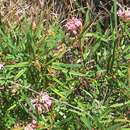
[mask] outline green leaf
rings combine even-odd
[[[88,119],[90,118],[87,118],[85,115],[80,117],[81,120],[84,124],[89,130],[92,130],[91,123],[92,122]]]
[[[25,67],[29,66],[29,62],[22,62],[12,65],[6,65],[7,68],[16,68]]]
[[[20,70],[18,74],[14,77],[14,80],[17,80],[19,78],[26,72],[27,68],[23,68],[25,69]]]

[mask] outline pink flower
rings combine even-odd
[[[35,109],[37,113],[40,114],[44,113],[49,112],[50,108],[52,104],[52,101],[49,96],[46,92],[41,92],[35,99],[31,99],[32,107],[33,105],[34,111]],[[30,110],[32,110],[31,108]]]
[[[126,8],[121,7],[123,8],[121,8],[117,11],[117,15],[124,21],[126,22],[130,21],[130,8],[124,9]]]
[[[4,64],[1,64],[0,62],[0,70],[4,68]]]
[[[42,114],[43,110],[43,106],[40,102],[38,98],[34,99],[31,99],[31,102],[34,109],[38,114]],[[32,108],[29,109],[32,110]]]
[[[32,122],[28,124],[27,125],[24,129],[25,130],[36,130],[38,124],[37,123],[35,120],[32,120]]]
[[[49,96],[45,91],[44,93],[40,93],[40,101],[45,105],[46,104],[48,108],[50,108],[52,104],[52,102]]]
[[[49,96],[46,92],[41,92],[40,95],[40,102],[43,104],[44,108],[44,112],[49,112],[50,108],[52,104],[52,101]]]
[[[42,114],[44,109],[43,105],[41,103],[37,103],[35,106],[35,108],[38,113],[38,114]]]
[[[80,19],[73,17],[67,21],[65,25],[66,29],[72,33],[75,34],[77,34],[78,29],[81,27],[82,27],[82,23],[81,19]]]
[[[117,15],[120,17],[124,16],[125,14],[125,10],[124,9],[120,9],[117,11]]]

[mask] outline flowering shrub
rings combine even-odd
[[[22,129],[27,130],[104,130],[121,130],[120,128],[129,127],[130,123],[129,109],[130,105],[130,67],[128,59],[130,59],[130,24],[122,22],[120,25],[118,20],[130,21],[130,9],[121,8],[116,12],[117,1],[115,0],[111,1],[89,0],[92,3],[87,2],[84,0],[75,1],[69,0],[55,0],[51,2],[53,0],[43,0],[45,4],[44,8],[38,8],[39,12],[35,7],[32,13],[27,12],[21,21],[17,24],[13,24],[8,18],[18,10],[25,12],[26,10],[32,10],[31,6],[38,7],[37,4],[32,4],[40,0],[2,0],[7,2],[3,4],[4,11],[5,16],[1,15],[3,20],[0,20],[0,130],[18,130]],[[61,24],[64,18],[77,15],[82,16],[81,18],[73,17],[67,20],[65,24]],[[88,5],[87,7],[83,6],[82,1]],[[64,2],[66,6],[59,4],[59,2]],[[116,15],[117,15],[121,18],[116,20]],[[20,6],[16,6],[21,2]],[[109,7],[105,7],[107,3]],[[11,19],[15,19],[12,15]],[[97,4],[98,7],[93,7]],[[48,96],[53,94],[53,97]],[[13,4],[12,8],[9,7]]]
[[[82,26],[82,20],[74,17],[73,17],[67,21],[65,25],[66,28],[69,32],[74,34],[75,35],[76,35],[78,31]]]

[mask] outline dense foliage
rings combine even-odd
[[[35,127],[31,130],[113,130],[122,130],[130,127],[130,87],[130,67],[129,63],[130,53],[130,22],[129,7],[128,3],[123,3],[127,6],[125,9],[122,1],[117,2],[116,0],[111,1],[95,0],[86,2],[85,0],[77,1],[79,0],[51,0],[39,0],[35,1],[23,0],[4,0],[0,2],[1,9],[0,10],[0,93],[0,130],[15,129],[21,129],[30,130],[28,127]],[[124,9],[117,13],[118,9],[122,7]]]

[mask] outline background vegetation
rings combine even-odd
[[[129,128],[130,122],[129,118],[130,96],[129,72],[130,70],[129,62],[130,54],[130,22],[124,22],[117,17],[117,11],[120,5],[129,7],[129,1],[95,0],[86,1],[84,0],[1,0],[0,5],[0,63],[4,65],[3,69],[0,69],[0,130],[15,129],[22,129],[33,119],[37,120],[38,125],[37,129],[42,130],[123,130],[123,128]],[[31,103],[31,98],[35,98],[42,91],[48,93],[52,101],[52,105],[48,113],[38,114],[34,111],[30,111]],[[65,29],[66,20],[74,17],[81,18],[83,25],[81,30],[79,30],[77,35],[72,35]]]

